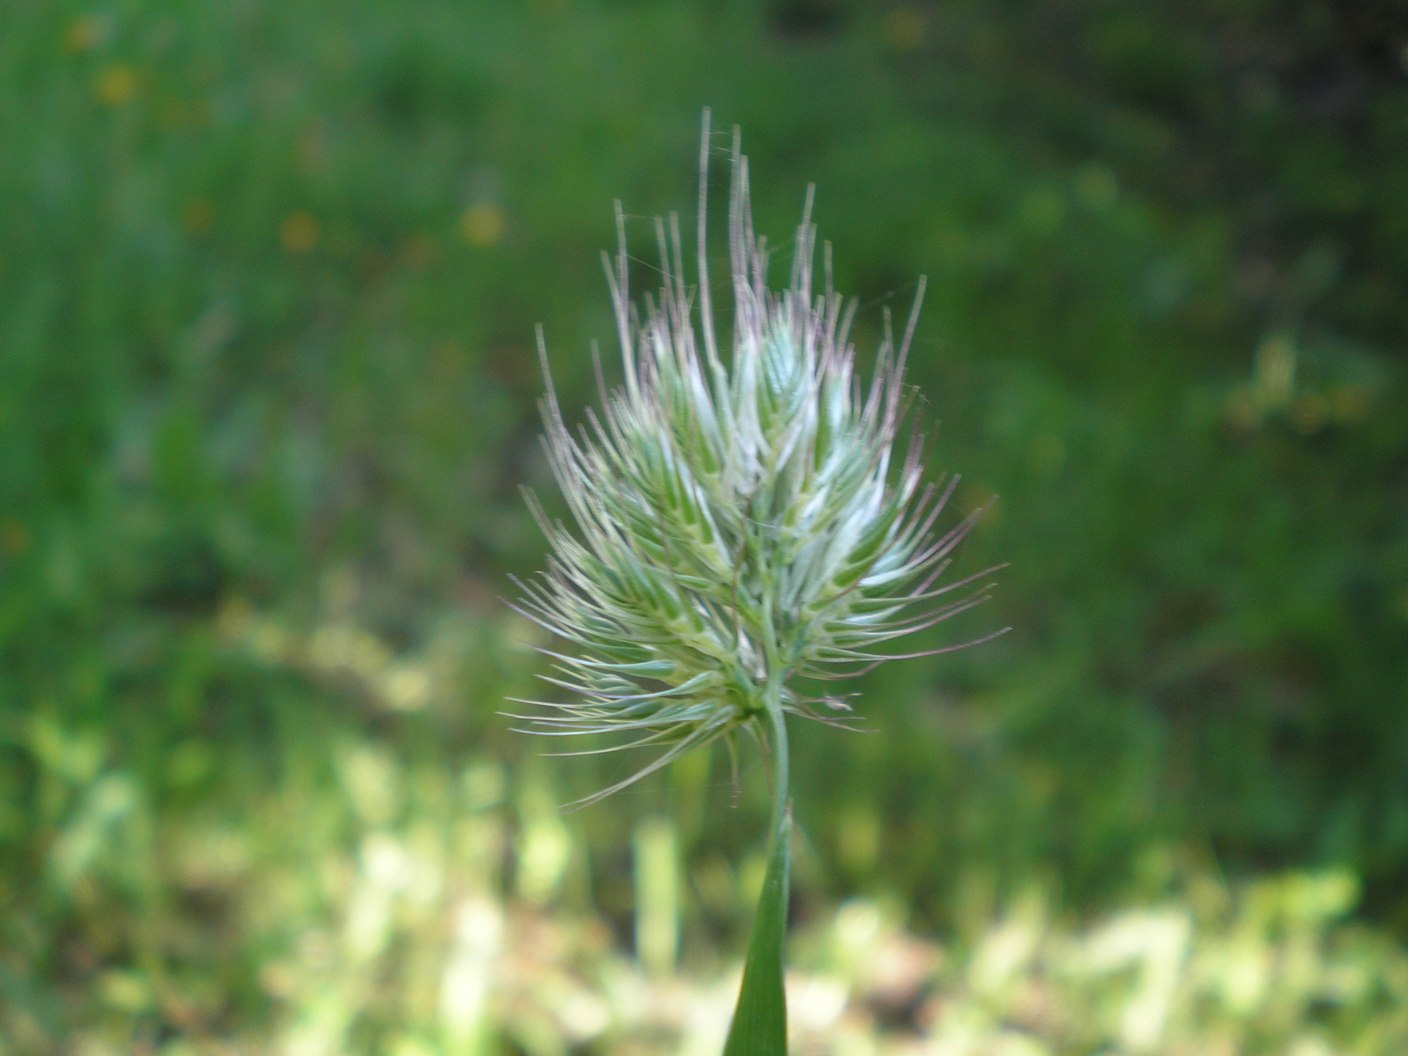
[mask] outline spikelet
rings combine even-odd
[[[664,286],[636,312],[628,291],[624,222],[618,205],[618,253],[606,259],[625,380],[576,431],[569,428],[553,388],[541,332],[538,338],[548,390],[542,405],[547,457],[575,524],[551,521],[530,492],[528,499],[551,548],[547,570],[520,586],[519,611],[562,641],[543,651],[555,661],[546,680],[568,695],[564,701],[531,701],[526,730],[549,735],[616,734],[625,739],[606,748],[655,747],[659,754],[631,777],[579,802],[592,802],[658,769],[689,749],[751,724],[760,731],[765,686],[777,688],[785,711],[825,720],[843,719],[850,708],[835,696],[804,696],[796,685],[857,675],[890,658],[946,652],[971,642],[896,655],[882,647],[981,603],[990,569],[955,581],[941,581],[953,552],[976,522],[977,511],[940,534],[935,527],[956,483],[926,483],[918,431],[906,428],[911,403],[902,376],[923,290],[922,281],[901,340],[893,341],[888,323],[868,384],[857,376],[849,330],[853,309],[830,288],[828,249],[823,287],[814,291],[815,232],[808,193],[786,290],[768,289],[768,248],[753,232],[747,165],[734,135],[729,224],[733,324],[730,354],[721,356],[714,325],[704,238],[709,136],[706,124],[701,160],[697,289],[686,288],[678,220],[657,223]]]

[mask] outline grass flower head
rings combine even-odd
[[[753,232],[747,162],[734,139],[728,231],[733,326],[726,350],[716,333],[705,240],[708,132],[701,156],[697,287],[686,286],[678,220],[656,223],[664,285],[637,308],[629,296],[624,225],[618,206],[619,250],[607,263],[625,380],[578,429],[569,428],[550,381],[542,407],[548,459],[575,523],[550,520],[530,493],[529,500],[552,549],[547,571],[521,586],[520,611],[561,640],[548,681],[568,694],[567,700],[539,701],[527,728],[540,734],[623,734],[614,748],[657,747],[657,757],[629,778],[582,801],[590,803],[651,772],[694,747],[747,726],[768,737],[768,710],[836,720],[850,710],[840,697],[799,688],[862,673],[886,659],[948,651],[956,645],[897,655],[885,645],[944,620],[984,600],[977,583],[992,570],[945,582],[952,553],[974,524],[976,512],[942,533],[936,526],[955,485],[927,482],[903,374],[923,287],[898,342],[887,325],[869,380],[859,377],[849,331],[854,308],[831,289],[828,247],[820,289],[813,271],[817,248],[808,195],[793,249],[789,284],[779,292],[768,287],[768,246]]]

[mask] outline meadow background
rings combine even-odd
[[[813,1054],[1390,1054],[1408,1048],[1408,22],[1397,3],[1146,0],[1142,3],[548,0],[159,3],[52,0],[0,11],[0,1054],[568,1055],[718,1052],[761,864],[766,799],[755,754],[698,756],[592,810],[556,810],[617,772],[610,761],[547,760],[498,713],[506,697],[534,693],[533,632],[499,600],[543,558],[519,485],[551,492],[537,440],[534,324],[543,323],[568,410],[593,399],[589,347],[613,335],[599,252],[613,244],[612,200],[623,201],[642,291],[651,285],[652,215],[693,209],[700,109],[743,129],[760,229],[785,245],[810,182],[840,289],[858,298],[860,347],[930,279],[911,370],[934,434],[933,468],[963,473],[959,508],[1001,499],[965,549],[963,568],[1010,561],[994,601],[924,644],[1012,624],[1000,641],[959,655],[891,665],[861,686],[869,734],[798,727],[794,749],[799,837],[790,980],[798,1051]]]

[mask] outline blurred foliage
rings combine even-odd
[[[0,1018],[1,1052],[555,1053],[717,1051],[760,857],[761,806],[752,754],[698,760],[602,808],[561,817],[552,806],[594,787],[608,763],[543,764],[495,712],[534,677],[529,633],[496,599],[541,553],[516,488],[539,483],[533,324],[543,322],[567,405],[592,399],[591,342],[613,334],[599,261],[620,198],[646,290],[656,213],[691,210],[699,109],[743,128],[760,228],[785,244],[810,181],[841,289],[858,296],[861,345],[931,276],[911,377],[925,396],[936,469],[963,471],[962,506],[1002,497],[963,561],[1011,561],[998,597],[966,629],[1016,628],[984,649],[878,672],[862,689],[869,734],[798,729],[797,1026],[821,1053],[1389,1053],[1407,1049],[1408,731],[1408,297],[1408,21],[1395,3],[1056,3],[664,2],[157,4],[11,4],[0,22]]]

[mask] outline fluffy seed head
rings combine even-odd
[[[836,721],[850,709],[834,695],[805,695],[797,685],[857,675],[896,655],[880,647],[977,605],[986,596],[973,585],[992,571],[941,583],[953,551],[974,524],[976,512],[942,534],[934,528],[955,484],[926,483],[915,430],[896,453],[911,403],[901,379],[923,286],[898,343],[886,332],[868,382],[858,378],[848,332],[853,309],[832,291],[828,272],[819,291],[814,288],[815,236],[808,199],[796,237],[789,286],[778,292],[767,287],[767,246],[753,233],[746,162],[734,138],[729,223],[733,326],[728,356],[721,354],[715,331],[704,241],[708,127],[700,160],[698,287],[686,287],[677,219],[657,226],[664,285],[637,310],[628,295],[624,224],[618,207],[619,251],[607,264],[625,379],[575,431],[568,426],[550,382],[542,407],[548,460],[576,525],[550,520],[530,493],[528,499],[551,546],[548,569],[521,587],[519,611],[563,641],[547,680],[569,696],[565,701],[521,701],[539,709],[523,718],[532,732],[554,735],[608,733],[626,735],[613,749],[653,745],[662,750],[648,766],[583,802],[597,799],[661,767],[688,749],[755,722],[770,686],[786,711]]]

